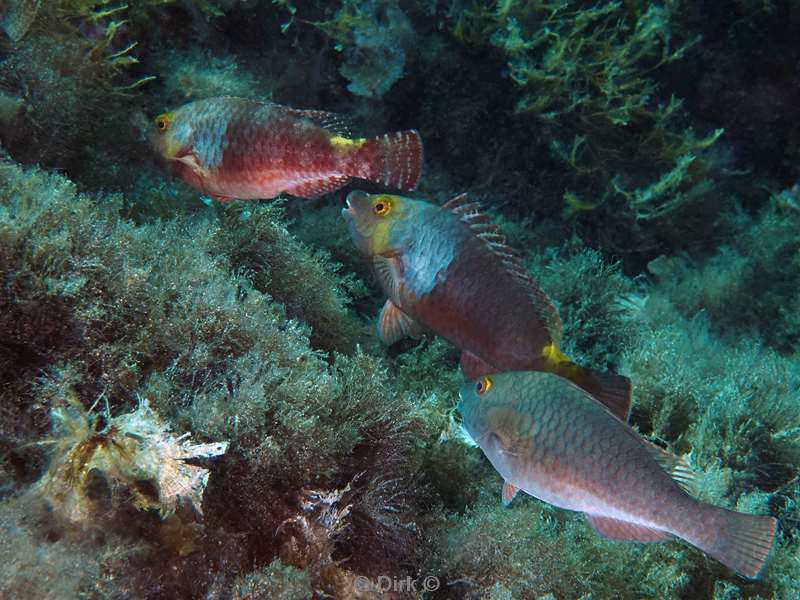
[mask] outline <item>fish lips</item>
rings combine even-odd
[[[462,426],[466,427],[469,415],[468,416],[469,408],[469,399],[463,388],[459,393],[458,398],[456,405],[456,410],[461,417],[462,421]]]
[[[346,198],[346,207],[342,209],[341,214],[347,226],[351,238],[359,250],[365,254],[369,254],[369,240],[371,235],[367,233],[368,227],[367,219],[371,217],[372,214],[370,201],[368,195],[363,192],[357,191],[351,191]]]
[[[354,190],[348,194],[345,201],[347,207],[342,210],[342,215],[348,214],[355,217],[361,212],[371,210],[371,205],[369,195],[364,192]]]
[[[472,446],[481,446],[490,432],[486,431],[480,432],[473,419],[474,415],[473,411],[475,407],[471,402],[476,399],[468,394],[472,386],[464,386],[470,388],[465,392],[463,388],[459,394],[456,409],[461,417],[460,427],[463,440]]]
[[[462,423],[471,430],[471,423],[475,414],[475,410],[480,406],[481,399],[475,394],[474,388],[474,384],[470,383],[466,383],[460,388],[456,409],[462,418]]]

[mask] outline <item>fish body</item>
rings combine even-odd
[[[631,428],[585,392],[561,377],[541,372],[517,372],[492,375],[462,387],[458,407],[464,427],[505,481],[503,500],[507,504],[518,489],[558,507],[584,513],[592,526],[605,536],[613,539],[635,541],[657,541],[678,537],[699,548],[729,567],[750,578],[758,577],[769,555],[777,525],[775,518],[737,513],[697,501],[684,489],[691,486],[691,474],[686,465],[678,458],[640,438]]]
[[[407,335],[417,335],[424,327],[446,339],[462,350],[462,366],[469,379],[494,372],[535,370],[553,372],[570,379],[596,396],[624,419],[627,415],[630,397],[630,381],[618,375],[597,373],[576,365],[559,350],[562,326],[558,313],[552,302],[527,273],[518,258],[498,230],[478,208],[461,196],[442,206],[405,197],[352,192],[342,213],[356,246],[372,260],[388,300],[379,318],[379,332],[387,344]]]
[[[203,193],[221,200],[271,198],[283,193],[309,198],[338,189],[355,177],[403,190],[414,190],[421,175],[422,161],[422,144],[418,133],[413,130],[388,134],[370,139],[349,137],[345,127],[336,115],[321,111],[299,110],[273,103],[230,97],[220,97],[191,102],[156,118],[151,138],[159,154],[168,161],[172,172]]]

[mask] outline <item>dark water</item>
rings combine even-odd
[[[403,598],[520,600],[538,598],[794,598],[800,596],[798,540],[800,433],[800,128],[800,8],[791,1],[647,2],[514,1],[494,2],[142,0],[125,4],[82,0],[0,1],[0,143],[0,524],[0,598]],[[439,204],[464,191],[483,205],[521,259],[519,265],[553,301],[563,323],[562,352],[586,368],[626,375],[634,387],[629,422],[643,437],[685,458],[697,475],[697,497],[708,503],[781,521],[771,556],[760,580],[749,581],[681,541],[643,544],[605,541],[578,515],[520,494],[509,509],[500,504],[501,479],[479,449],[464,442],[455,405],[462,382],[458,349],[433,333],[385,346],[375,335],[375,319],[386,298],[368,260],[354,246],[340,213],[349,191],[398,192],[375,181],[352,179],[321,197],[218,201],[180,179],[153,146],[157,117],[190,101],[229,95],[336,113],[350,126],[344,142],[416,129],[424,147],[422,176],[411,197]],[[478,271],[468,284],[497,297],[499,280]]]

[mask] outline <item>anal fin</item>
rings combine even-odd
[[[422,334],[422,329],[420,325],[405,313],[398,308],[391,300],[387,300],[381,311],[378,321],[378,332],[380,337],[383,342],[389,345],[406,337],[419,338]]]
[[[323,194],[334,191],[341,188],[351,179],[345,175],[330,175],[300,182],[285,189],[285,192],[294,196],[306,198],[314,198]]]
[[[624,541],[654,542],[667,540],[673,537],[669,533],[659,530],[620,520],[585,513],[586,518],[596,531],[608,539]]]
[[[498,372],[498,370],[475,355],[467,351],[462,351],[460,359],[460,365],[465,375],[468,380],[475,380],[482,376]]]
[[[520,489],[506,481],[503,485],[502,490],[502,502],[505,507],[509,507],[514,498]]]

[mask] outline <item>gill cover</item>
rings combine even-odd
[[[397,253],[397,249],[392,247],[392,231],[402,214],[402,197],[383,194],[373,195],[358,191],[353,191],[348,196],[346,201],[347,207],[341,212],[347,224],[352,239],[361,252],[369,256],[389,256]]]

